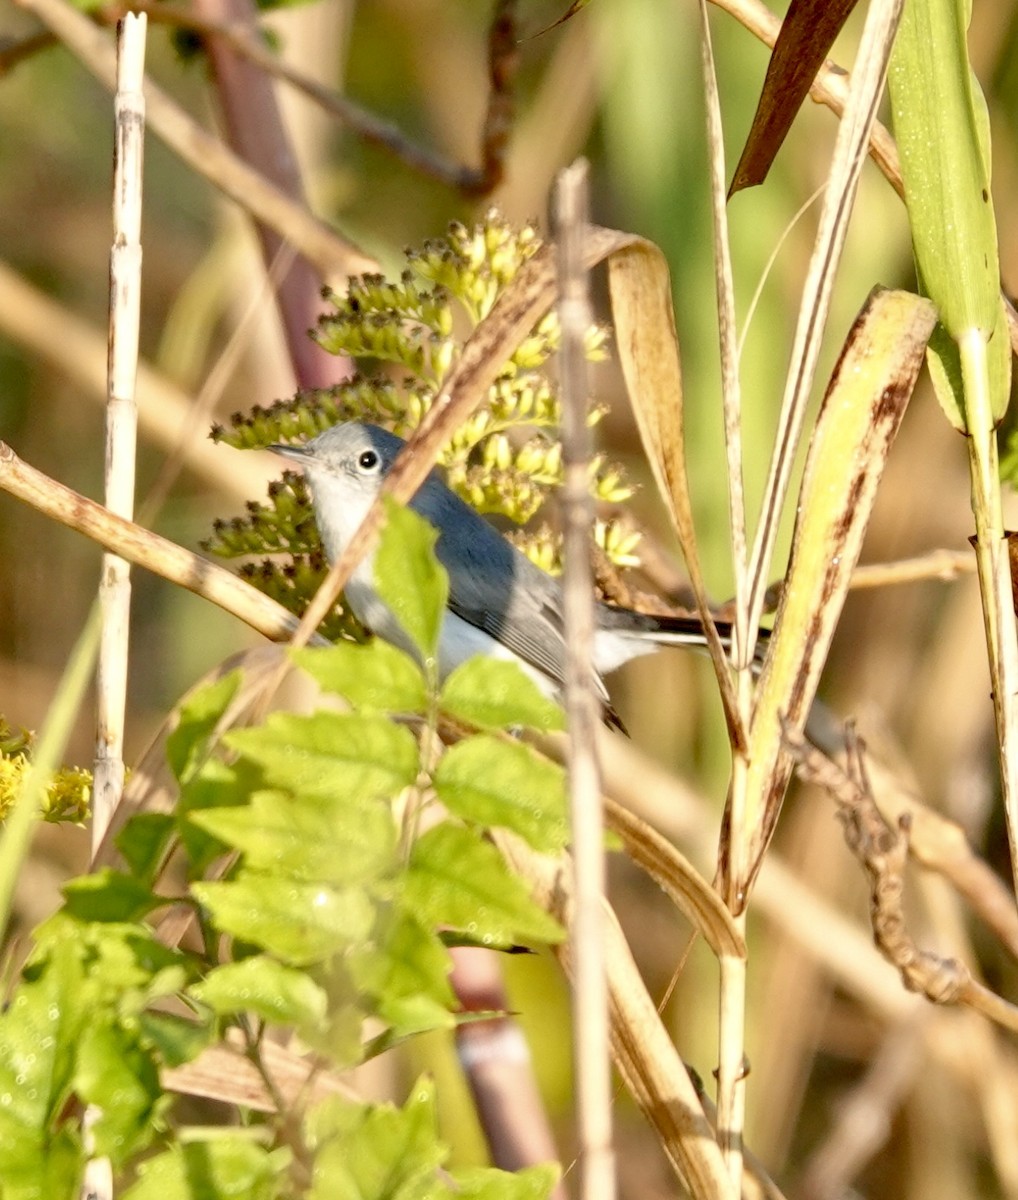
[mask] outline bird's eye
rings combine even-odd
[[[375,469],[379,464],[379,455],[373,450],[365,450],[358,457],[358,465],[362,470],[369,471]]]

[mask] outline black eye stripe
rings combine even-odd
[[[364,450],[358,457],[358,466],[364,470],[371,470],[378,466],[379,462],[379,455],[373,450]]]

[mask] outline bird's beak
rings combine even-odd
[[[306,446],[300,445],[270,444],[265,448],[281,456],[301,461],[311,457],[311,453]]]

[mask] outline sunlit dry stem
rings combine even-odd
[[[735,629],[736,633],[735,662],[744,667],[752,658],[757,639],[755,632],[751,637],[747,625],[747,542],[741,428],[741,388],[733,276],[725,190],[726,169],[720,104],[706,0],[700,0],[702,65],[706,97],[707,134],[710,157],[714,242],[715,286],[719,325],[725,443],[726,447],[729,512],[736,597]]]
[[[604,832],[595,744],[599,705],[593,686],[592,654],[594,631],[593,583],[589,556],[594,515],[589,489],[591,446],[588,412],[588,388],[584,338],[592,322],[583,252],[587,220],[587,163],[581,159],[559,176],[555,197],[555,223],[557,242],[558,310],[561,335],[559,366],[563,414],[562,441],[565,479],[562,496],[564,573],[563,602],[566,639],[565,702],[569,735],[567,763],[576,895],[570,931],[575,973],[572,990],[574,1064],[582,1200],[612,1200],[615,1192],[607,989],[603,956]]]
[[[113,208],[114,236],[110,259],[110,286],[108,399],[106,419],[105,487],[106,505],[110,510],[130,520],[134,510],[137,411],[134,392],[137,363],[141,291],[141,222],[144,134],[144,98],[142,93],[147,22],[145,16],[127,15],[118,30],[118,85],[115,101],[115,142]],[[108,552],[104,555],[99,592],[103,621],[97,672],[97,719],[91,838],[93,852],[101,843],[106,826],[122,795],[125,770],[123,759],[128,664],[131,585],[129,564],[123,558]]]
[[[759,623],[779,525],[814,377],[835,277],[840,260],[868,143],[884,88],[889,56],[902,7],[902,0],[878,0],[869,9],[850,86],[848,100],[839,127],[815,245],[807,275],[779,419],[778,432],[759,523],[751,556],[748,627],[753,628]]]
[[[731,544],[736,593],[733,658],[740,668],[749,665],[756,643],[756,632],[750,633],[749,579],[741,429],[741,394],[733,277],[727,216],[726,171],[720,106],[706,0],[700,0],[702,68],[706,98],[707,130],[711,169],[716,301],[718,313]],[[717,1091],[717,1134],[733,1186],[740,1191],[743,1169],[743,1129],[746,1099],[745,1044],[745,1019],[747,974],[744,945],[742,955],[720,955],[719,1032]],[[741,839],[745,832],[745,785],[748,777],[741,748],[735,745],[729,795],[731,840]],[[741,671],[737,687],[739,714],[743,728],[749,727],[752,711],[752,680],[748,671]],[[741,911],[733,918],[740,934],[745,937],[745,914]]]
[[[1013,877],[1018,888],[1018,636],[1008,542],[1004,531],[995,422],[991,410],[986,342],[981,330],[973,328],[959,342],[969,430],[967,437],[976,532],[975,546],[992,687],[1004,807],[1007,826]]]
[[[117,87],[114,104],[115,118],[113,202],[113,243],[110,256],[109,344],[105,438],[105,496],[108,509],[128,519],[133,516],[137,433],[136,379],[141,297],[141,229],[145,107],[143,93],[147,21],[144,15],[127,14],[117,30]],[[129,651],[131,587],[129,563],[121,557],[107,552],[103,557],[98,597],[102,621],[96,673],[96,733],[92,796],[91,849],[93,857],[122,798],[125,777],[124,750]],[[84,1148],[88,1156],[81,1187],[82,1200],[113,1200],[112,1166],[108,1157],[95,1155],[93,1127],[102,1117],[101,1109],[89,1104],[82,1122]]]

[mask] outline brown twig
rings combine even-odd
[[[455,1036],[458,1057],[473,1098],[479,1121],[485,1135],[493,1164],[504,1170],[515,1170],[556,1159],[558,1154],[536,1083],[529,1047],[517,1021],[508,1011],[510,1006],[497,953],[477,947],[462,946],[451,949],[454,966],[449,980],[464,1011],[499,1013],[490,1020],[462,1022],[457,1026]],[[565,1200],[566,1192],[560,1184],[555,1200]]]
[[[961,827],[926,805],[878,759],[870,758],[867,763],[871,794],[888,824],[896,825],[902,816],[907,816],[910,825],[909,846],[911,854],[922,866],[943,876],[964,899],[1014,958],[1018,960],[1018,915],[1009,889],[987,863],[974,851]],[[807,729],[807,736],[814,749],[809,759],[810,769],[818,773],[817,780],[828,792],[837,789],[848,776],[842,762],[845,751],[844,725],[820,705],[815,705]]]
[[[850,728],[846,735],[847,766],[843,769],[803,740],[790,735],[789,744],[797,760],[800,777],[824,787],[837,802],[847,844],[863,866],[870,880],[871,919],[875,942],[883,955],[898,971],[907,990],[920,993],[936,1004],[964,1004],[1011,1030],[1018,1031],[1018,1009],[975,980],[963,962],[918,948],[910,933],[903,908],[904,872],[909,853],[909,838],[912,822],[908,813],[900,815],[896,829],[886,821],[875,802],[866,772],[863,747]]]

